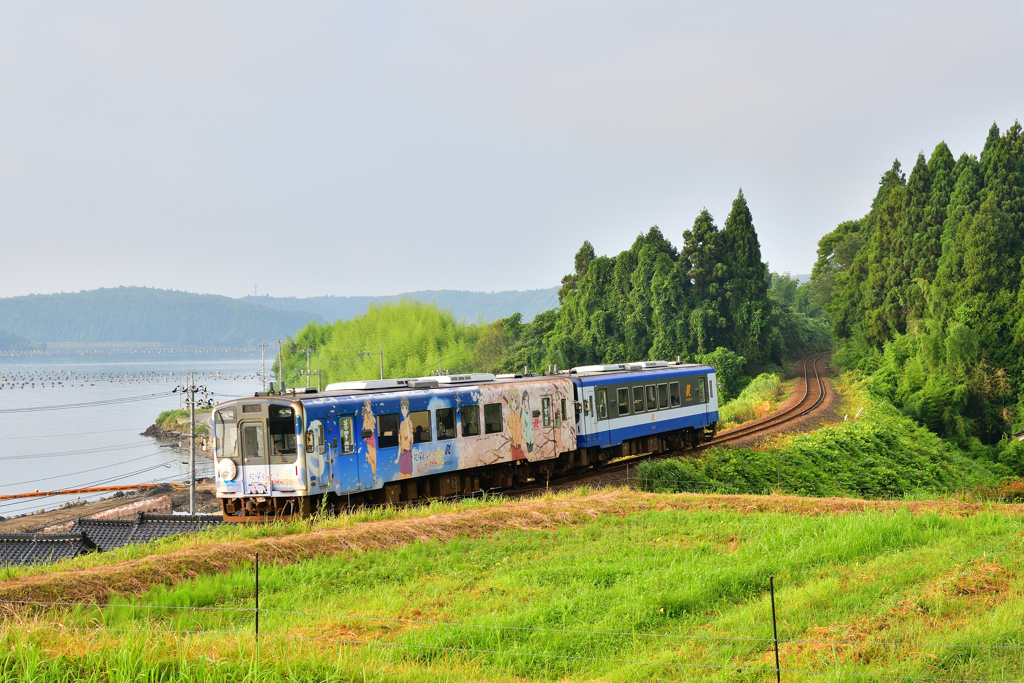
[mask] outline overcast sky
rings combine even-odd
[[[504,290],[557,285],[584,238],[606,255],[626,249],[638,233],[656,223],[676,246],[703,206],[722,224],[740,187],[749,201],[765,258],[773,270],[808,273],[820,235],[866,212],[880,176],[898,156],[907,170],[943,138],[955,153],[978,153],[993,120],[1003,130],[1024,114],[1024,1],[1005,2],[582,2],[260,3],[256,2],[82,3],[6,2],[0,9],[0,297],[133,284],[241,296],[254,291],[280,296],[389,294],[420,289]]]

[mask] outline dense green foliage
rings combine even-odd
[[[766,493],[777,490],[793,494],[816,496],[890,497],[947,492],[978,486],[992,486],[1012,471],[1006,466],[971,457],[914,422],[883,401],[870,403],[860,418],[789,438],[762,450],[720,447],[709,450],[699,458],[646,461],[637,467],[637,477],[645,489],[656,491],[708,491],[728,493]]]
[[[248,304],[229,297],[135,287],[121,287],[71,293],[33,295],[0,299],[0,327],[35,340],[59,342],[152,342],[205,346],[242,346],[282,337],[315,317],[310,313],[273,310]]]
[[[440,309],[434,305],[406,299],[382,304],[371,304],[365,314],[332,324],[309,323],[283,349],[287,371],[285,378],[287,386],[316,386],[316,377],[305,378],[307,356],[304,349],[313,351],[309,358],[310,372],[316,372],[320,367],[322,384],[339,381],[377,378],[381,375],[380,352],[383,348],[383,376],[388,378],[426,376],[440,367],[461,369],[472,362],[473,347],[480,333],[480,327],[467,325],[455,319],[450,311]]]
[[[1007,433],[1024,425],[1024,404],[1021,400],[1024,383],[1024,295],[1021,284],[1024,261],[1024,135],[1018,122],[1002,135],[994,124],[979,158],[965,154],[955,160],[945,143],[938,144],[928,160],[920,154],[908,178],[897,161],[883,174],[869,213],[859,220],[844,222],[820,241],[811,283],[812,300],[826,308],[839,346],[838,361],[848,367],[859,367],[874,374],[874,388],[918,421],[938,433],[969,446],[972,439],[993,444]]]
[[[774,680],[768,576],[774,576],[782,666],[786,680],[875,680],[889,676],[955,680],[1019,680],[1022,674],[1020,617],[1024,577],[1018,518],[993,512],[964,517],[907,512],[807,515],[729,510],[673,510],[668,510],[601,516],[580,524],[540,530],[511,529],[479,538],[458,537],[444,544],[430,538],[395,549],[303,558],[294,564],[264,563],[260,570],[260,646],[253,637],[253,571],[248,565],[159,587],[135,598],[111,597],[114,606],[41,611],[35,619],[9,619],[0,629],[0,682],[33,681],[327,681],[748,681]]]

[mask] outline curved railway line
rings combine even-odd
[[[827,386],[818,365],[830,353],[824,352],[809,357],[803,362],[804,392],[799,401],[790,407],[757,420],[746,423],[721,433],[711,440],[686,451],[674,451],[644,454],[618,459],[600,468],[568,475],[536,485],[501,492],[505,495],[524,495],[554,488],[564,488],[588,480],[626,470],[642,461],[680,456],[747,438],[804,417],[820,407],[827,397]]]

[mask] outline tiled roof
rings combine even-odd
[[[195,533],[223,523],[221,515],[159,515],[140,512],[135,520],[103,520],[79,518],[69,532],[53,534],[41,533],[0,534],[0,566],[11,565],[23,565],[52,562],[93,551],[107,551],[126,545],[146,542],[181,533]]]
[[[74,557],[97,549],[97,545],[84,533],[43,534],[39,533],[15,533],[11,534],[0,534],[0,566],[11,565],[27,565],[41,563],[51,563],[62,559]]]

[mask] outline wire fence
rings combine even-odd
[[[952,653],[969,654],[979,650],[997,653],[1024,653],[1024,646],[1010,642],[919,642],[915,641],[779,638],[775,604],[776,596],[773,576],[766,586],[772,607],[764,616],[764,628],[771,627],[771,637],[751,637],[690,633],[663,633],[625,630],[600,630],[473,623],[436,619],[411,619],[345,612],[277,609],[260,605],[258,552],[254,560],[253,601],[248,605],[167,605],[124,603],[82,603],[0,599],[0,617],[6,617],[9,631],[20,625],[28,631],[69,632],[101,635],[110,634],[166,634],[176,636],[231,636],[241,648],[252,644],[259,658],[260,638],[416,652],[434,652],[470,657],[495,657],[651,667],[698,671],[728,671],[773,675],[780,682],[784,676],[827,676],[847,678],[958,683],[1021,683],[1021,679],[974,678],[956,674],[914,675],[873,671],[864,672],[841,670],[847,664],[836,649],[842,647],[906,649],[910,655],[920,655],[920,649],[946,650]],[[554,635],[578,638],[594,647],[594,638],[608,639],[616,652],[639,640],[698,642],[706,645],[718,642],[744,651],[728,653],[728,662],[682,661],[686,654],[677,652],[678,659],[602,656],[569,652],[545,652],[520,649],[524,641],[514,639],[511,647],[501,647],[500,634],[495,648],[471,644],[463,634],[456,637],[460,645],[453,645],[359,637],[332,637],[328,634],[305,634],[267,630],[266,617],[275,615],[304,617],[304,623],[324,625],[327,621],[408,624],[423,628],[475,630],[484,635],[504,633]],[[175,613],[221,613],[234,621],[234,627],[192,628],[172,627],[163,621],[154,628],[152,620],[163,611]],[[831,648],[831,668],[791,668],[782,663],[791,656],[779,647],[790,645],[813,645]],[[65,616],[56,625],[27,620],[26,616],[43,616],[56,610],[83,611],[89,626],[76,626]],[[131,627],[121,623],[106,625],[105,621],[116,622],[117,610],[130,611],[129,618],[147,618],[146,628]],[[775,667],[757,661],[775,654]],[[1013,664],[1017,672],[1024,671],[1024,657]],[[698,657],[709,655],[707,647],[694,653]],[[95,610],[106,611],[106,616],[93,615]],[[852,663],[865,667],[864,659]]]

